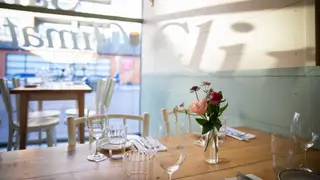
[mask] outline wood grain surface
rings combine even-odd
[[[8,180],[13,179],[58,180],[64,179],[68,180],[83,179],[124,179],[125,173],[124,163],[120,160],[107,160],[99,163],[95,163],[87,161],[86,156],[91,152],[88,144],[77,144],[76,146],[68,147],[69,146],[38,149],[23,150],[12,152],[4,152],[0,153],[0,179]],[[271,142],[271,135],[263,132],[245,127],[239,127],[238,129],[254,134],[258,137],[248,142],[240,141],[227,137],[225,142],[220,148],[220,163],[216,165],[210,165],[205,163],[203,157],[203,148],[192,144],[197,137],[193,134],[188,134],[187,156],[185,161],[177,172],[173,174],[173,179],[193,180],[214,179],[218,179],[222,180],[228,177],[235,177],[236,172],[240,171],[241,173],[253,174],[265,180],[276,180],[277,174],[272,165]],[[320,151],[316,150],[308,150],[308,165],[313,168],[316,172],[320,172]],[[153,175],[152,179],[159,179],[166,180],[167,176],[155,160]],[[300,159],[301,154],[295,156]],[[285,138],[283,141],[287,141]]]

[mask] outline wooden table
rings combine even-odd
[[[33,88],[20,87],[10,90],[10,93],[20,95],[20,107],[18,110],[20,126],[20,149],[26,149],[27,135],[28,111],[28,107],[29,101],[34,101],[57,100],[76,100],[77,102],[79,118],[80,117],[84,116],[84,101],[85,93],[91,92],[92,90],[88,85],[84,84],[75,85],[64,83],[48,83],[44,86],[40,86]],[[84,143],[84,127],[82,123],[79,127],[79,138],[80,142]]]
[[[87,161],[86,156],[90,153],[88,144],[82,144],[75,147],[58,147],[38,149],[33,149],[20,151],[0,153],[0,179],[10,180],[15,179],[52,180],[59,180],[63,179],[70,180],[81,179],[85,180],[90,179],[100,180],[110,179],[121,180],[125,173],[122,161],[108,160],[99,163],[95,163]],[[241,130],[257,135],[257,138],[248,142],[239,141],[228,137],[225,142],[220,148],[220,163],[216,165],[210,165],[205,163],[203,157],[203,149],[192,144],[197,137],[191,133],[188,136],[187,156],[185,161],[177,172],[173,174],[173,179],[188,180],[204,180],[209,179],[222,180],[227,177],[234,177],[237,171],[244,173],[253,174],[265,180],[276,180],[277,175],[272,167],[271,152],[271,138],[269,134],[243,127],[242,126]],[[320,151],[312,150],[308,154],[308,160],[310,167],[315,168],[316,171],[320,172]],[[167,180],[167,175],[155,162],[155,175],[153,179],[162,180]]]

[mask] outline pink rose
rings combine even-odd
[[[197,113],[195,114],[201,115],[205,114],[207,109],[207,102],[204,100],[200,100],[202,101],[195,101],[191,104],[190,108],[190,112],[193,113]]]
[[[218,104],[221,100],[222,99],[222,95],[216,92],[210,92],[210,96],[209,94],[210,99],[210,103],[214,105]]]

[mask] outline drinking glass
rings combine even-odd
[[[168,148],[165,152],[157,152],[155,156],[156,161],[158,162],[163,169],[167,172],[169,180],[171,180],[172,176],[172,174],[178,170],[184,161],[186,157],[186,140],[187,142],[186,134],[188,131],[184,124],[183,124],[178,121],[174,123],[174,127],[170,128],[163,125],[160,125],[156,136],[158,139],[160,143],[161,143]]]
[[[127,126],[125,125],[109,125],[106,129],[106,134],[108,141],[109,144],[115,147],[117,147],[119,148],[117,149],[121,151],[121,154],[116,154],[114,155],[112,151],[112,148],[109,149],[109,156],[113,159],[122,159],[125,149],[125,144],[127,141]]]
[[[71,69],[71,65],[67,66],[64,70],[63,74],[64,78],[63,81],[67,82],[71,82],[73,80],[74,72],[72,68]]]
[[[48,68],[44,66],[40,66],[42,67],[35,68],[35,73],[37,78],[40,78],[40,82],[42,86],[43,85],[47,82],[48,72],[49,74],[49,68]]]
[[[222,126],[220,128],[218,132],[218,134],[219,144],[223,144],[226,138],[227,128],[227,119],[226,117],[222,117],[220,118]]]
[[[319,137],[319,134],[314,131],[313,127],[308,125],[306,121],[300,120],[300,113],[295,112],[290,128],[290,131],[297,145],[301,146],[304,151],[304,156],[302,164],[301,163],[300,168],[307,171],[312,172],[312,170],[308,168],[306,160],[306,157],[307,149],[313,146],[315,142]]]
[[[205,142],[204,137],[205,139],[205,135],[202,135],[202,127],[200,124],[199,126],[195,126],[197,127],[196,130],[195,134],[199,136],[199,139],[195,140],[194,143],[195,145],[204,146]]]
[[[87,158],[90,161],[98,162],[102,161],[106,159],[106,156],[100,153],[98,150],[99,139],[101,138],[105,130],[105,124],[106,116],[102,115],[96,115],[92,116],[87,116],[86,120],[87,128],[88,126],[90,136],[95,138],[96,144],[96,149],[94,154],[92,155],[88,155]]]
[[[144,180],[148,180],[153,179],[153,166],[154,160],[153,162],[154,157],[154,153],[153,151],[145,150],[133,150],[135,151],[130,151],[125,153],[124,155],[125,169],[126,179],[128,180],[135,179]]]
[[[272,161],[273,167],[276,172],[279,172],[285,169],[288,169],[295,168],[294,160],[295,150],[295,143],[293,139],[289,139],[279,135],[276,135],[272,134],[271,137],[271,143]]]

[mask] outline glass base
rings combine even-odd
[[[106,160],[108,158],[106,156],[100,153],[99,153],[92,155],[88,155],[87,158],[89,161],[98,162]]]
[[[136,179],[141,180],[149,180],[150,178],[148,173],[141,172],[139,173],[130,173],[126,175],[126,180],[138,180]]]
[[[297,169],[305,171],[310,172],[314,172],[312,170],[306,167],[301,167]]]
[[[218,164],[219,160],[218,162],[218,159],[206,159],[205,157],[205,162],[209,164]]]
[[[205,141],[201,139],[202,140],[198,140],[194,141],[194,144],[200,146],[204,147],[203,146],[205,145]]]

